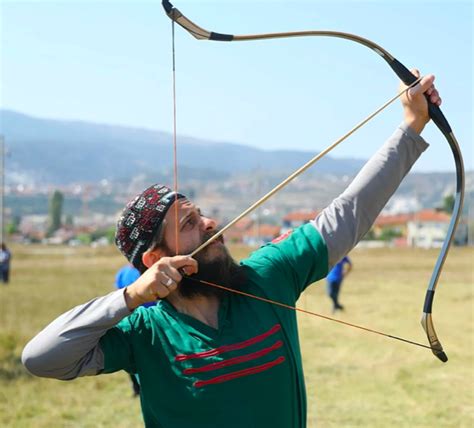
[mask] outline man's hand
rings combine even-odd
[[[155,301],[166,297],[177,288],[178,283],[182,280],[182,276],[179,271],[180,269],[189,275],[197,273],[198,267],[197,261],[188,256],[176,256],[172,257],[163,257],[154,264],[148,269],[132,284],[125,289],[125,298],[128,308],[132,311],[137,307],[144,303]]]
[[[413,129],[416,133],[420,134],[424,127],[430,120],[428,112],[428,103],[424,95],[426,94],[431,102],[437,106],[441,106],[441,99],[438,92],[435,88],[433,84],[435,76],[430,74],[423,77],[417,85],[407,91],[401,98],[402,103],[404,110],[404,120],[409,127]],[[419,70],[414,69],[410,71],[418,78],[420,74]],[[406,89],[406,85],[402,84],[400,86],[400,90]]]

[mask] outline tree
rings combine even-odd
[[[65,226],[67,226],[72,227],[74,224],[74,218],[71,214],[67,214],[65,220]]]
[[[8,224],[7,223],[6,229],[6,233],[9,235],[11,235],[19,232],[19,226],[21,221],[21,217],[19,216],[14,216]]]
[[[381,231],[381,232],[379,236],[379,240],[385,241],[388,242],[392,241],[392,240],[403,236],[403,234],[399,229],[395,228],[386,228]]]
[[[81,233],[76,236],[76,239],[80,241],[83,245],[90,245],[92,241],[92,237],[91,234],[85,233]]]
[[[443,199],[442,207],[441,210],[445,212],[450,214],[453,212],[455,200],[454,196],[450,194],[451,195],[446,195]]]
[[[49,217],[47,235],[50,236],[61,227],[61,222],[63,206],[64,198],[63,194],[60,191],[56,190],[51,197],[49,203]]]

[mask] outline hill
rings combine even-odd
[[[159,131],[76,121],[67,121],[37,118],[9,110],[0,110],[0,131],[4,136],[9,156],[7,160],[7,182],[24,184],[29,182],[65,185],[74,182],[95,181],[105,179],[112,181],[129,181],[138,171],[143,174],[168,174],[172,163],[172,134]],[[245,174],[260,168],[268,172],[290,171],[297,168],[314,156],[314,152],[283,150],[266,151],[240,144],[202,140],[179,135],[178,155],[182,178],[200,178],[219,179],[237,174]],[[363,165],[363,159],[336,159],[326,156],[318,165],[318,173],[345,174],[353,174]]]

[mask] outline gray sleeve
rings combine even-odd
[[[333,266],[353,248],[369,230],[381,211],[400,184],[402,180],[428,145],[423,139],[403,122],[388,140],[365,165],[345,191],[317,216],[313,223],[325,241],[328,251],[329,269]]]
[[[37,376],[68,380],[73,379],[79,376],[96,375],[104,368],[104,357],[98,343],[101,337],[111,328],[130,313],[125,301],[124,289],[120,289],[102,297],[97,298],[78,306],[63,314],[52,322],[29,342],[24,349],[22,355],[22,362],[29,372]]]

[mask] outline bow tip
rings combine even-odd
[[[434,353],[438,359],[439,359],[444,363],[448,361],[448,358],[445,352],[443,351],[436,351],[438,352],[434,352]]]
[[[165,11],[167,14],[171,13],[172,9],[173,9],[173,5],[168,1],[170,0],[162,0],[162,5],[165,10]]]

